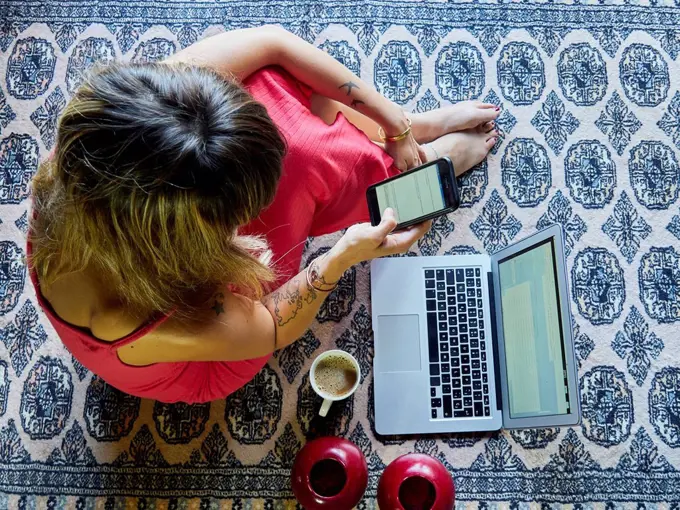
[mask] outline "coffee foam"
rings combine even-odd
[[[337,355],[329,355],[321,360],[316,366],[314,375],[316,384],[320,391],[335,397],[340,397],[351,391],[357,381],[358,375],[355,365],[351,360],[343,356]]]

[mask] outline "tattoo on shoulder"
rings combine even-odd
[[[276,291],[272,292],[272,299],[275,306],[274,311],[278,325],[283,326],[295,318],[303,306],[303,299],[299,288],[297,278],[295,278]],[[282,311],[280,306],[282,303],[288,305],[288,309],[286,312]]]
[[[339,86],[340,89],[346,87],[347,89],[347,94],[345,95],[349,96],[350,95],[353,88],[359,89],[360,87],[352,81],[349,81]]]
[[[354,99],[351,103],[351,107],[356,108],[361,105],[362,105],[366,104],[362,101],[357,99]]]
[[[217,316],[225,312],[223,304],[224,302],[224,294],[222,293],[218,293],[213,296],[213,300],[214,304],[211,308],[215,312]]]

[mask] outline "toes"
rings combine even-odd
[[[488,103],[484,103],[478,102],[477,106],[481,109],[495,109],[499,110],[501,109],[494,104]]]
[[[490,132],[495,129],[495,122],[491,121],[487,121],[489,122],[485,122],[478,126],[477,131],[481,134],[485,134]]]
[[[487,151],[487,152],[491,150],[493,148],[496,143],[498,139],[497,136],[496,136],[489,138],[485,143],[485,147]]]

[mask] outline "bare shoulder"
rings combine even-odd
[[[261,303],[223,289],[213,295],[200,310],[190,317],[179,314],[172,316],[157,328],[138,340],[117,350],[119,357],[123,362],[131,365],[140,366],[163,362],[200,361],[237,361],[263,356],[273,351],[274,343],[274,324],[270,313]]]

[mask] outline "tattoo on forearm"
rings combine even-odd
[[[356,108],[361,105],[362,105],[366,104],[362,101],[357,99],[354,99],[351,103],[351,107]]]
[[[297,277],[272,293],[272,299],[274,303],[274,312],[278,326],[283,326],[295,318],[303,306],[303,299],[299,287],[300,282]],[[282,303],[288,305],[288,310],[284,312],[280,307]]]
[[[350,95],[353,88],[359,89],[360,88],[358,85],[351,81],[348,82],[343,84],[338,87],[338,88],[342,88],[347,87],[347,94],[345,95],[349,96]]]
[[[222,293],[218,293],[213,296],[214,303],[211,309],[215,311],[216,315],[218,316],[223,313],[224,313],[224,305],[223,307],[224,299],[224,294]]]

